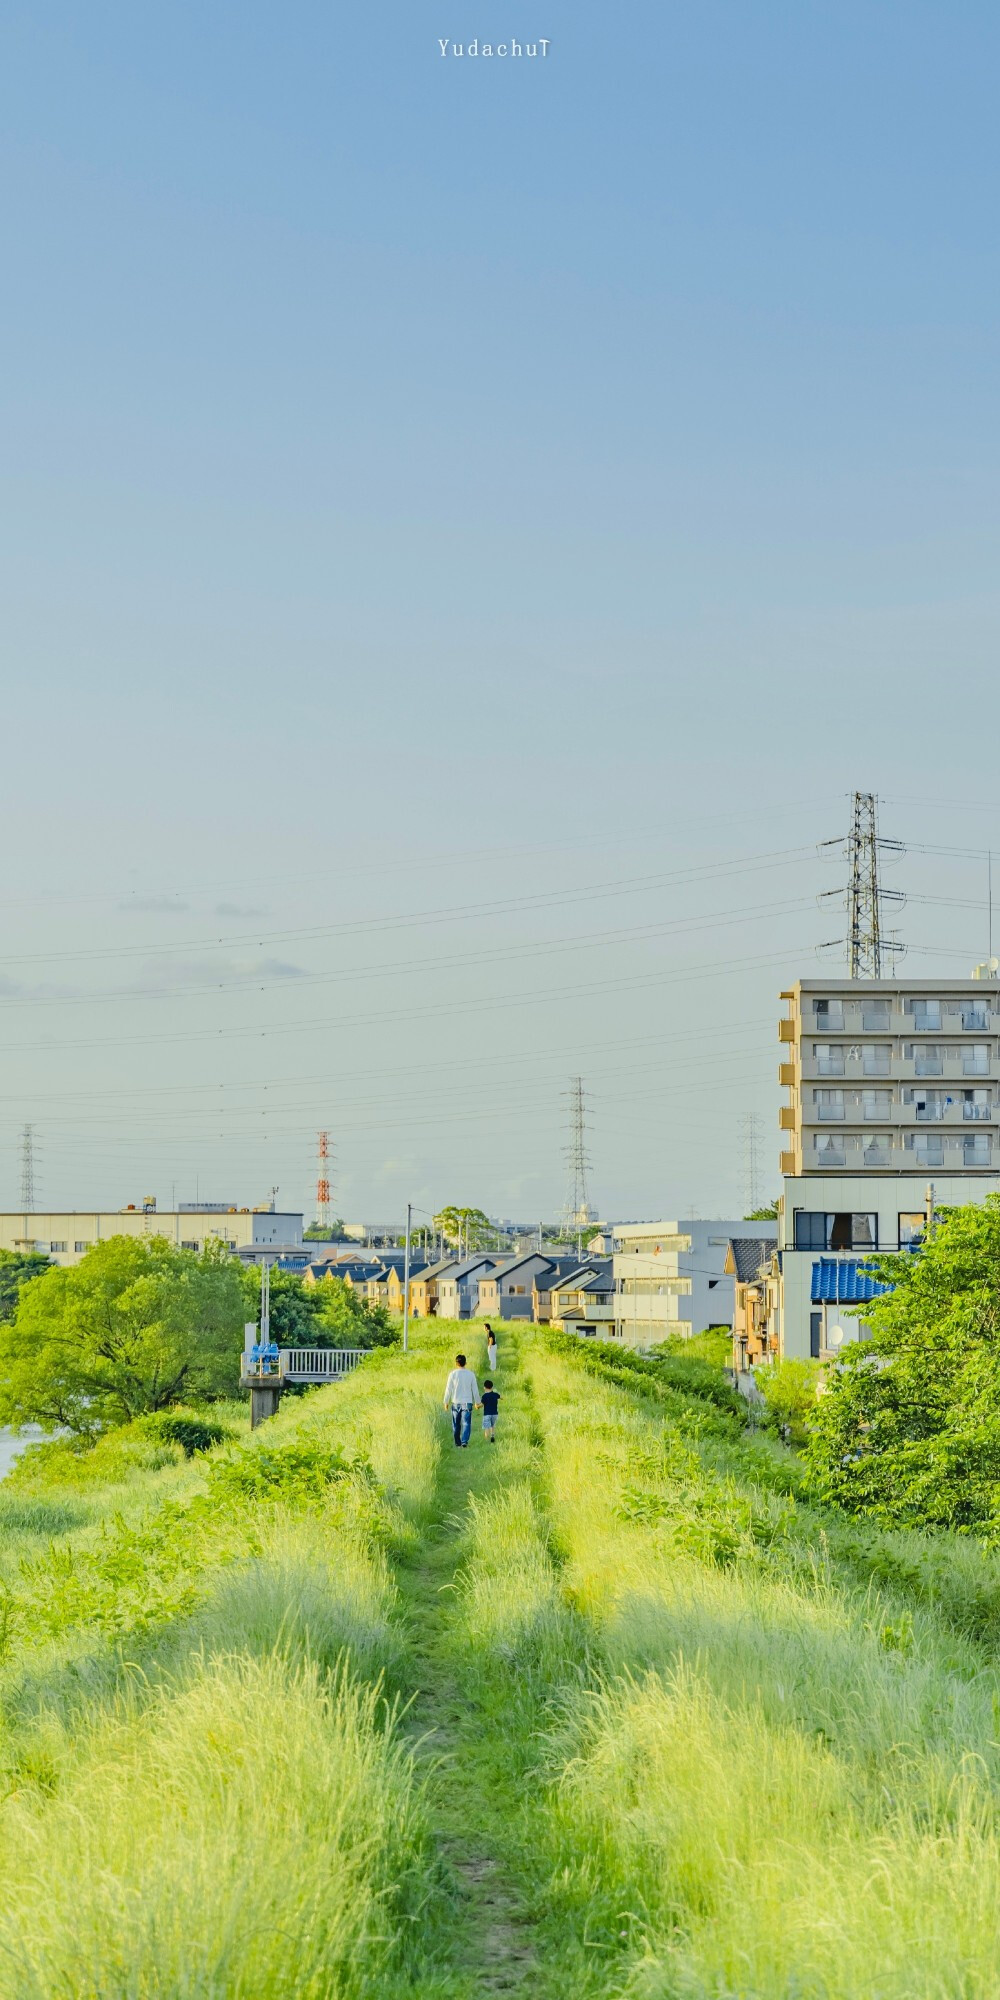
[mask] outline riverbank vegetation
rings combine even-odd
[[[439,1399],[459,1329],[417,1321],[412,1352],[382,1350],[342,1383],[295,1400],[251,1438],[242,1405],[215,1405],[216,1438],[136,1420],[86,1450],[62,1440],[29,1453],[0,1491],[0,1595],[2,1599],[0,1848],[9,1886],[0,1911],[0,1994],[261,2000],[294,1995],[461,2000],[504,1990],[543,2000],[873,2000],[991,2000],[999,1909],[1000,1559],[970,1536],[895,1531],[814,1502],[801,1463],[765,1434],[749,1436],[725,1386],[694,1371],[682,1382],[672,1354],[646,1361],[537,1330],[499,1330],[500,1441],[455,1451]],[[482,1336],[466,1324],[460,1341],[482,1374]]]

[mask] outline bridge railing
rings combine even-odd
[[[279,1350],[279,1369],[288,1380],[308,1378],[315,1381],[335,1380],[349,1373],[365,1358],[371,1350],[335,1348],[313,1348],[300,1347]]]

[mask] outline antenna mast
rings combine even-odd
[[[29,1122],[23,1126],[22,1139],[21,1202],[22,1212],[27,1215],[35,1211],[34,1159],[33,1127]]]

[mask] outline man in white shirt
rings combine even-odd
[[[466,1356],[460,1352],[456,1357],[456,1365],[449,1375],[444,1394],[444,1410],[451,1410],[453,1425],[455,1447],[467,1447],[469,1443],[473,1408],[479,1401],[479,1389],[475,1372],[467,1366]]]

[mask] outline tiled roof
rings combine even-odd
[[[812,1268],[811,1301],[815,1304],[863,1304],[893,1288],[874,1276],[863,1258],[822,1258],[814,1261]]]
[[[731,1247],[737,1280],[744,1283],[753,1282],[759,1275],[762,1264],[769,1259],[777,1241],[776,1235],[768,1237],[741,1237],[729,1239]]]

